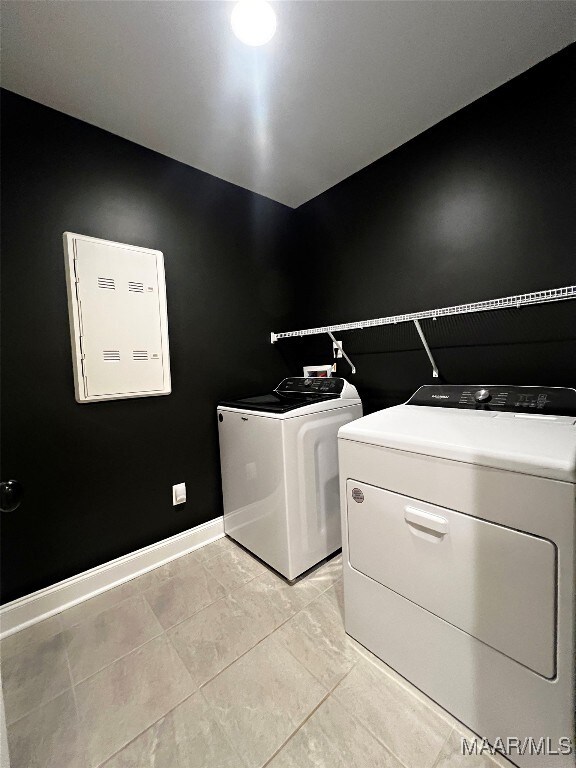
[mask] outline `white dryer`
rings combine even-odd
[[[222,401],[218,407],[218,420],[225,532],[291,581],[341,547],[340,505],[338,475],[337,434],[340,427],[362,415],[362,407],[356,388],[341,378],[311,378],[296,377],[284,379],[272,393],[233,401]]]
[[[343,427],[339,433],[344,580],[345,623],[347,632],[491,744],[508,746],[510,759],[521,766],[575,766],[574,744],[575,672],[576,389],[503,386],[424,386],[406,404],[374,413]]]

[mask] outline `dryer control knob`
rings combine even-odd
[[[491,398],[489,390],[485,389],[480,389],[474,394],[474,398],[476,402],[481,403],[488,402]]]

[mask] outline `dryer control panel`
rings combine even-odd
[[[406,404],[410,405],[449,408],[555,415],[576,416],[576,389],[557,387],[552,387],[501,385],[426,385],[419,388]]]

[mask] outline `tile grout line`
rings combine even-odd
[[[129,656],[163,635],[165,636],[168,643],[183,663],[184,663],[168,635],[168,630],[172,630],[173,626],[167,629],[162,628],[161,632],[138,646],[137,646],[87,677],[75,683],[72,673],[67,644],[64,642],[64,647],[68,672],[70,681],[70,687],[62,691],[55,696],[35,707],[17,720],[10,724],[10,727],[21,720],[70,690],[73,696],[77,719],[80,737],[85,751],[85,764],[88,765],[88,758],[83,729],[80,728],[81,722],[76,693],[76,687],[86,682],[101,672],[107,669],[117,662]],[[212,677],[207,681],[198,687],[188,696],[183,699],[146,728],[135,736],[118,750],[96,766],[96,768],[102,768],[110,760],[140,736],[155,725],[173,711],[185,701],[196,693],[201,693],[204,700],[206,701],[211,712],[213,712],[212,707],[203,694],[202,689],[209,683],[271,636],[284,625],[294,618],[312,603],[324,594],[324,592],[318,592],[312,599],[283,621],[276,627]],[[319,703],[310,714],[287,739],[278,751],[283,747],[302,726],[316,710],[331,694],[342,681],[352,670],[357,662],[355,662],[352,668],[328,691],[326,695]],[[316,677],[291,653],[289,649],[286,649],[298,664],[316,680],[320,684]],[[208,608],[225,599],[230,595],[228,595],[204,607]],[[115,607],[126,601],[124,600],[111,607]],[[63,629],[59,634],[63,634],[69,630]],[[270,597],[266,595],[266,601],[270,603]],[[187,618],[190,618],[201,611],[198,611]],[[148,605],[149,605],[143,594],[142,596]],[[94,617],[88,617],[88,620]],[[182,623],[188,619],[184,619]]]
[[[142,574],[136,576],[109,589],[104,591],[93,597],[82,601],[68,608],[65,608],[42,621],[47,621],[51,618],[57,619],[59,630],[51,635],[36,643],[32,643],[32,646],[39,644],[48,640],[89,620],[94,618],[104,612],[120,605],[125,602],[138,596],[143,596],[149,607],[153,610],[145,596],[145,592],[152,587],[137,590],[133,593],[99,611],[80,620],[68,626],[62,623],[62,616],[68,611],[85,604],[89,604],[91,600],[107,594],[117,588],[128,584],[132,584],[136,585],[139,579],[149,575],[173,563],[176,563],[183,558],[188,557],[203,549],[203,545],[194,550],[182,554],[177,557]],[[193,562],[204,570],[209,576],[217,581],[224,589],[228,589],[205,567],[205,563],[222,556],[227,552],[236,548],[244,552],[248,552],[233,540],[228,538],[233,543],[223,550],[216,553],[205,560],[200,561],[193,557]],[[228,592],[226,596],[241,588],[250,582],[266,573],[266,570],[257,574],[247,581],[236,586]],[[21,632],[25,632],[28,626],[13,635],[15,638]],[[253,560],[258,563],[262,562],[248,553]],[[9,658],[23,652],[28,649],[25,648],[16,654],[12,654]],[[178,575],[177,574],[167,577],[166,582]],[[208,547],[212,546],[215,542],[211,542],[204,546]],[[5,638],[0,644],[5,643],[8,638]],[[187,619],[177,622],[178,625]]]
[[[168,627],[162,627],[164,633],[166,633],[183,624],[194,616],[228,598],[235,592],[244,587],[264,574],[260,573],[253,577],[246,582],[239,584],[232,590],[228,591],[222,596],[195,611],[189,615],[173,624]],[[204,565],[204,563],[197,563],[205,572],[208,577],[216,582],[226,590],[227,589]],[[144,590],[141,595],[154,615],[159,622],[159,620],[153,608],[150,604],[145,594],[148,590]],[[165,581],[169,581],[175,577],[170,577]]]
[[[312,597],[312,599],[299,608],[294,613],[287,617],[277,626],[253,645],[224,667],[208,680],[200,685],[199,689],[201,690],[207,685],[260,644],[269,637],[270,637],[282,627],[294,618],[312,603],[324,594],[326,590],[320,591]],[[295,657],[290,652],[290,654],[297,662],[301,666],[308,672],[307,668]],[[266,594],[266,601],[270,604],[271,598]],[[318,679],[313,675],[312,675],[316,681]],[[266,574],[260,574],[261,577]],[[332,584],[327,589],[331,588]],[[241,586],[247,586],[245,584]],[[340,681],[335,685],[338,685]],[[215,603],[210,604],[214,605]]]
[[[220,670],[212,677],[201,685],[198,690],[201,690],[225,671],[246,655],[253,650],[265,640],[270,637],[285,623],[294,617],[290,615],[283,623],[261,638],[257,642]]]
[[[67,653],[67,646],[64,647],[70,683],[69,687],[65,688],[49,698],[35,706],[12,722],[9,722],[8,714],[8,710],[6,707],[6,698],[5,701],[6,725],[7,729],[9,729],[17,723],[30,715],[39,711],[43,707],[69,691],[71,691],[73,687],[73,683]],[[63,633],[59,633],[41,642],[48,642]],[[11,659],[20,654],[15,654]],[[20,652],[24,653],[25,651]]]
[[[448,743],[453,734],[456,730],[456,726],[453,726],[449,732],[446,738],[443,742],[439,750],[429,768],[436,768],[439,759],[445,747]]]
[[[149,725],[138,733],[121,747],[102,762],[97,764],[94,768],[102,768],[113,758],[120,753],[143,734],[156,725],[186,701],[191,698],[200,691],[199,687],[195,687],[195,689]],[[170,647],[176,654],[184,666],[193,684],[193,681],[189,672],[167,634],[167,631],[163,629],[160,634],[152,638],[118,659],[116,661],[127,657],[133,652],[142,648],[146,645],[164,635]]]
[[[220,670],[212,677],[200,686],[200,690],[201,690],[221,674],[259,645],[265,640],[269,638],[287,623],[297,616],[302,610],[310,605],[308,602],[307,604],[285,619],[277,626],[253,645]],[[302,663],[291,654],[290,654],[302,667],[308,671],[302,664]],[[311,602],[319,597],[321,595],[316,595]],[[265,600],[270,601],[270,599],[267,595]]]
[[[229,590],[210,571],[206,564],[220,557],[224,558],[228,548],[203,562],[192,560],[191,567],[198,565],[207,576],[220,584],[226,591],[224,596],[212,602],[168,628],[163,628],[144,594],[146,590],[138,591],[134,594],[95,614],[96,616],[120,605],[125,602],[138,596],[143,600],[155,617],[161,630],[158,634],[132,649],[77,683],[74,682],[68,650],[68,646],[65,642],[65,652],[70,682],[70,688],[72,692],[79,726],[80,722],[78,704],[76,693],[76,686],[85,682],[115,663],[135,652],[154,640],[164,635],[168,644],[178,657],[183,661],[168,635],[169,631],[180,625],[199,613],[227,599],[257,579],[265,576],[273,571],[266,569],[244,582],[235,586]],[[167,716],[196,693],[199,693],[206,702],[211,713],[215,717],[212,706],[207,701],[202,689],[209,683],[293,619],[303,612],[322,597],[340,581],[341,577],[334,580],[322,589],[315,584],[311,584],[315,592],[313,596],[255,643],[207,681],[201,685],[124,745],[116,752],[106,758],[99,766],[103,766],[116,755],[147,731]],[[332,686],[321,700],[275,752],[263,765],[267,766],[305,724],[325,701],[332,695],[339,686],[353,670],[359,662],[360,658],[354,662],[349,670]],[[392,750],[362,722],[353,714],[352,719],[365,730],[402,765],[405,765]],[[70,627],[64,628],[59,614],[57,614],[60,631],[51,637],[61,634],[95,617],[91,616]],[[31,710],[16,721],[12,725],[65,693],[67,689]],[[443,749],[457,727],[452,725],[447,736],[434,760],[435,766]],[[298,659],[291,653],[290,648],[286,648],[291,656],[297,663],[321,684],[314,674]],[[264,594],[266,607],[271,607],[273,600],[272,596],[279,587],[275,587],[269,594]],[[224,735],[236,755],[236,750],[227,735],[215,719],[219,729]],[[332,610],[343,618],[337,606],[331,602]],[[84,743],[84,734],[81,730],[79,735]],[[408,686],[402,685],[407,691],[413,695]],[[246,762],[242,756],[238,755],[241,761]],[[398,682],[388,675],[394,683]],[[167,578],[173,579],[176,574]],[[337,697],[332,698],[339,703]],[[85,754],[87,760],[87,750]]]
[[[268,633],[236,658],[199,686],[199,690],[203,688],[210,682],[244,656],[252,650],[264,640],[269,637],[325,593],[325,592],[334,585],[332,584],[324,590],[320,590],[307,602],[292,614],[288,616]],[[273,571],[267,569],[245,582],[238,585],[224,596],[202,608],[181,621],[164,630],[166,633],[176,627],[181,625],[197,614],[230,597],[235,593],[257,579],[264,576]],[[221,584],[221,582],[206,569],[209,576],[217,581]],[[265,594],[266,603],[270,604],[271,598]],[[177,649],[173,646],[177,653]]]
[[[350,671],[339,681],[329,689],[325,695],[303,720],[291,733],[289,736],[273,754],[259,768],[266,768],[271,762],[304,726],[321,706],[330,698],[334,690],[347,675],[351,672],[355,665],[355,663]]]
[[[338,698],[339,697],[333,696],[334,700],[347,714],[358,725],[367,733],[396,760],[401,768],[410,768],[395,752],[389,745],[384,742],[369,728],[367,723],[362,722],[358,716],[354,713],[350,712]],[[332,689],[331,694],[332,695],[345,679],[353,670],[361,660],[361,656],[354,666]],[[439,752],[435,760],[440,753]]]
[[[25,718],[39,711],[43,707],[53,702],[53,701],[69,691],[71,691],[73,686],[72,685],[68,688],[64,689],[57,694],[39,704],[35,706],[24,714],[19,717],[14,721],[10,722],[6,718],[6,726],[8,730]]]
[[[312,606],[316,601],[320,600],[333,585],[332,585],[325,590],[317,595],[308,603],[307,603],[294,614],[287,619],[270,633],[271,636],[273,634],[295,618],[301,613]],[[309,672],[319,684],[324,685],[324,684],[316,675],[313,671],[308,669],[295,655],[292,651],[290,647],[281,641],[279,641],[281,644],[295,660]],[[346,673],[336,682],[331,690],[334,690],[351,671],[356,665],[359,659],[357,659]],[[330,603],[330,610],[341,618],[342,617],[337,608]],[[361,655],[356,651],[357,655]]]
[[[241,552],[247,552],[243,547],[235,543],[230,546],[222,552],[219,552],[215,555],[205,561],[194,561],[205,571],[206,575],[215,580],[222,587],[226,590],[226,594],[222,597],[219,598],[199,609],[180,621],[178,621],[174,624],[169,627],[163,627],[164,631],[166,632],[178,626],[194,616],[212,605],[214,605],[222,600],[224,600],[231,595],[249,584],[259,578],[266,575],[268,573],[272,573],[275,575],[276,572],[268,566],[265,565],[263,566],[264,570],[246,581],[233,587],[232,589],[228,589],[225,584],[222,584],[218,577],[211,573],[209,569],[206,567],[206,563],[214,560],[219,557],[223,557],[230,549],[238,548]],[[294,616],[298,613],[305,607],[322,595],[329,589],[334,586],[335,583],[340,580],[341,576],[332,583],[328,585],[325,589],[316,588],[319,592],[311,598],[302,608],[299,608],[293,616]],[[149,590],[145,590],[140,593],[152,611],[153,612],[155,611],[150,604],[145,594]],[[259,559],[254,558],[248,552],[248,556],[255,560],[256,563],[260,563]],[[293,617],[291,616],[281,623],[283,624],[290,620]],[[175,578],[175,576],[169,576],[167,580],[168,581],[171,579]],[[282,625],[278,625],[272,632],[274,632]],[[158,620],[158,618],[155,613],[154,614]],[[303,582],[307,579],[302,579]],[[290,581],[285,583],[290,584]],[[206,545],[210,547],[210,544]],[[321,564],[325,566],[325,563]],[[164,566],[158,566],[161,568]],[[233,541],[232,539],[229,540]]]
[[[76,683],[72,677],[72,687],[82,685],[110,667],[119,661],[124,659],[165,634],[165,630],[163,628],[160,632],[139,645],[132,648],[128,651],[89,675],[87,677],[83,678]]]
[[[220,602],[228,597],[230,593],[226,592],[224,595],[194,611],[189,615],[173,624],[168,627],[163,626],[146,596],[146,592],[155,587],[152,587],[141,592],[140,594],[143,598],[158,622],[162,627],[163,632],[167,632],[182,624],[202,611]],[[225,589],[225,586],[205,568],[204,563],[196,563],[209,579],[216,581],[218,585]],[[177,577],[176,575],[167,578],[164,583],[168,582]]]
[[[8,727],[18,722],[29,715],[35,712],[45,705],[51,702],[69,690],[73,690],[75,702],[76,698],[75,687],[84,683],[99,673],[143,647],[152,641],[157,639],[166,632],[158,622],[161,630],[160,632],[139,645],[131,649],[103,666],[86,677],[76,682],[74,678],[68,652],[68,646],[63,636],[62,641],[64,645],[67,664],[70,680],[70,686],[45,701],[34,707],[14,721]],[[68,628],[64,628],[59,632],[49,638],[38,643],[39,645],[60,635],[63,635],[84,622],[83,621]],[[135,596],[123,600],[99,613],[103,613],[110,609],[118,606]],[[101,614],[95,614],[84,620],[88,621]],[[146,602],[151,611],[152,610],[147,601]],[[21,654],[15,654],[11,658]],[[29,649],[25,649],[22,653]]]
[[[383,747],[390,753],[399,764],[405,768],[409,768],[406,764],[392,748],[392,747],[384,742],[381,737],[372,730],[367,722],[365,723],[358,718],[355,713],[350,711],[336,696],[335,701],[340,704],[349,716],[367,732]],[[435,762],[431,764],[431,768],[434,768],[435,764],[440,753],[450,735],[455,728],[455,726],[451,726],[447,736],[435,758]],[[333,690],[337,688],[344,679],[343,678]],[[398,684],[392,677],[391,679],[397,686]],[[430,711],[435,712],[429,706]],[[383,670],[381,674],[386,674]]]
[[[143,599],[158,623],[161,630],[158,634],[137,646],[133,648],[84,678],[75,682],[71,671],[71,667],[68,655],[68,647],[65,643],[66,654],[71,683],[71,688],[84,682],[121,659],[124,658],[145,645],[152,640],[182,624],[202,611],[224,600],[256,579],[266,575],[266,571],[263,571],[242,584],[239,584],[220,598],[204,606],[183,619],[168,627],[163,627],[148,600],[144,592],[149,590],[138,591],[134,594],[129,596],[78,622],[69,626],[65,626],[62,622],[60,614],[56,614],[60,630],[44,640],[38,642],[38,645],[59,635],[62,635],[108,611],[118,607],[130,600],[140,597]],[[312,598],[291,615],[289,616],[256,644],[257,645],[261,640],[270,635],[297,615],[331,588],[336,581],[323,590],[319,590]],[[210,578],[215,579],[223,588],[227,589],[219,580],[204,567],[204,563],[198,563]],[[225,553],[220,553],[209,559],[214,559]],[[175,576],[169,576],[166,581],[172,580]],[[26,648],[13,656],[15,656],[26,651]],[[266,599],[269,603],[271,598],[266,594]],[[132,581],[136,582],[141,577],[136,577]],[[55,696],[47,701],[52,701]],[[38,707],[30,711],[35,711]],[[160,569],[165,566],[159,566]]]
[[[80,714],[76,692],[76,686],[74,682],[70,660],[68,652],[68,644],[65,642],[65,652],[71,684],[71,690],[73,698],[76,715],[78,734],[78,738],[83,751],[83,762],[85,766],[88,766],[88,753],[87,744]]]
[[[91,600],[108,594],[118,588],[130,584],[136,587],[139,580],[144,577],[148,576],[185,557],[192,555],[197,550],[193,550],[177,557],[157,567],[145,572],[100,593],[92,598],[89,598],[59,612],[53,615],[59,619],[60,630],[57,634],[70,630],[96,617],[105,612],[121,605],[129,600],[139,597],[143,597],[151,611],[153,610],[144,594],[152,587],[142,588],[137,588],[133,593],[90,615],[68,626],[62,623],[62,615],[80,606],[89,604]],[[175,577],[173,576],[168,576],[166,580],[167,581]],[[203,564],[194,560],[195,563],[199,566]],[[156,614],[153,614],[157,620]]]
[[[235,541],[229,537],[225,534],[218,539],[205,545],[199,547],[195,550],[188,554],[195,553],[201,551],[205,547],[209,547],[217,543],[217,541],[225,540],[230,543],[225,547],[216,553],[216,554],[206,558],[205,561],[207,561],[222,554],[235,546],[237,546]],[[197,562],[203,562],[202,560]]]
[[[106,611],[116,607],[129,600],[140,595],[140,590],[136,590],[132,593],[113,603],[102,609],[97,611],[74,623],[66,626],[62,621],[62,617],[68,612],[85,605],[89,605],[92,600],[96,600],[102,596],[110,594],[115,590],[130,584],[133,585],[141,577],[136,576],[109,589],[107,589],[92,597],[81,601],[53,615],[58,617],[61,628],[61,632],[69,631],[83,623],[98,616]]]
[[[153,609],[145,595],[146,590],[137,589],[134,593],[123,599],[68,627],[63,624],[61,616],[65,611],[55,614],[58,620],[59,632],[57,632],[48,639],[61,635],[107,611],[117,607],[130,600],[138,597],[142,598],[158,622],[161,631],[157,634],[129,651],[110,662],[76,683],[72,674],[72,670],[68,651],[68,647],[63,638],[66,660],[70,683],[70,686],[49,699],[43,702],[26,713],[10,724],[10,727],[70,690],[72,693],[78,722],[79,732],[82,742],[85,747],[84,739],[84,735],[80,728],[80,716],[76,691],[76,687],[86,682],[98,674],[104,671],[117,662],[131,655],[153,641],[164,635],[171,648],[177,655],[180,660],[183,661],[168,636],[168,631],[181,624],[206,609],[225,599],[244,587],[256,579],[264,576],[268,573],[272,573],[276,576],[275,572],[265,566],[263,571],[257,574],[246,582],[239,584],[229,591],[221,598],[210,603],[179,622],[165,629],[160,623]],[[206,685],[269,637],[271,636],[279,629],[295,617],[312,603],[318,599],[340,579],[337,579],[323,589],[321,589],[312,584],[316,592],[308,601],[285,619],[257,642],[211,678],[200,686],[194,691],[161,717],[124,745],[122,749],[145,732],[174,709],[195,693],[200,692]],[[205,561],[198,561],[194,558],[192,563],[199,565],[206,574],[208,576],[213,579],[225,589],[226,588],[209,570],[205,565]],[[229,549],[224,549],[206,560],[208,562],[226,554]],[[309,670],[295,657],[290,652],[290,654],[303,669],[310,674]],[[265,595],[267,604],[271,604],[271,596]],[[104,762],[98,765],[102,766],[115,755],[110,755]],[[141,576],[137,576],[129,581],[136,583]],[[331,691],[341,682],[342,678],[328,693],[326,697],[330,695]],[[186,553],[180,557],[186,557],[193,553]],[[164,567],[165,564],[155,569],[150,572]],[[175,576],[169,576],[167,580],[171,580]],[[231,549],[235,548],[238,545],[234,544]],[[190,674],[185,664],[186,671]],[[87,758],[87,753],[85,749],[86,760]],[[242,547],[238,547],[242,552]],[[175,558],[176,561],[181,558]],[[149,573],[140,575],[143,576]]]
[[[296,616],[324,593],[325,590],[317,593],[311,599],[292,614],[288,616],[268,633],[261,638],[232,661],[210,678],[199,686],[200,691],[217,677],[246,655],[288,622]],[[201,609],[180,622],[164,630],[170,643],[180,658],[180,655],[168,636],[167,633],[177,626],[179,626],[197,614],[226,599],[256,579],[265,576],[268,571],[264,571],[248,581],[239,585],[233,590],[217,600]],[[265,594],[266,603],[271,604],[271,598]],[[299,659],[294,659],[302,666],[303,666]],[[208,572],[211,577],[217,580],[217,578]]]
[[[28,629],[36,627],[44,622],[39,622],[9,636],[0,641],[0,660],[4,663],[17,656],[23,653],[30,651],[43,643],[51,640],[64,631],[59,616],[61,614],[54,614],[54,616],[48,618],[44,621],[48,621],[54,618],[58,619],[58,625],[59,629],[55,632],[39,640],[34,641],[20,650],[7,656],[2,652],[2,647],[12,639],[17,637]]]
[[[201,690],[198,691],[207,708],[213,718],[217,728],[224,737],[227,743],[231,748],[233,753],[237,756],[241,763],[247,768],[251,768],[246,759],[240,754],[232,740],[225,731],[218,721],[214,709]]]
[[[33,707],[15,720],[7,724],[7,728],[10,728],[25,718],[38,711],[46,705],[52,702],[60,696],[69,691],[72,692],[78,720],[78,724],[80,725],[79,711],[77,701],[76,686],[84,683],[99,673],[143,647],[152,641],[157,639],[164,634],[172,649],[177,652],[166,633],[167,631],[161,624],[145,596],[144,591],[137,590],[135,593],[97,612],[74,624],[67,626],[63,624],[61,614],[65,613],[67,609],[54,615],[57,619],[59,630],[49,637],[31,644],[30,648],[25,648],[9,657],[11,659],[30,650],[35,646],[38,646],[45,642],[52,640],[56,637],[61,636],[65,654],[66,662],[69,678],[69,686],[60,691],[56,694],[37,705]],[[72,673],[72,669],[68,652],[68,645],[64,637],[66,633],[86,622],[95,618],[105,612],[121,605],[129,600],[137,597],[141,597],[145,602],[157,621],[161,631],[153,637],[128,651],[81,680],[76,683]],[[215,578],[207,570],[203,568],[203,563],[197,563],[204,569],[211,578]],[[136,582],[141,577],[137,576],[129,582]],[[157,567],[158,569],[152,569],[152,571],[160,569],[166,564]],[[212,557],[217,557],[224,552],[220,552]],[[180,557],[192,554],[193,553],[186,553]],[[89,600],[83,602],[89,603]],[[196,614],[192,614],[188,618]],[[173,560],[178,560],[178,557]],[[177,658],[180,658],[179,653]],[[81,741],[84,741],[83,736]],[[19,633],[13,633],[16,635]],[[199,611],[194,612],[198,613]],[[186,621],[187,619],[182,620]],[[172,627],[167,628],[171,629]]]
[[[363,659],[380,673],[384,675],[397,686],[407,693],[452,728],[456,729],[461,726],[467,727],[447,710],[430,697],[384,661],[378,657],[354,638],[350,636],[362,649],[359,653]],[[381,668],[383,664],[386,668]]]
[[[225,585],[213,574],[209,570],[203,562],[201,564],[209,577],[217,582],[220,586],[226,590],[226,597],[241,588],[255,579],[263,575],[264,572],[256,574],[246,581],[241,583],[230,589]]]
[[[180,626],[189,619],[207,609],[227,599],[229,596],[227,595],[202,609],[178,624],[165,631],[166,637],[172,648],[184,665],[190,676],[192,676],[184,660],[176,647],[168,635],[168,631],[171,631],[175,626]],[[268,636],[267,634],[265,637],[249,648],[210,678],[196,688],[199,691],[218,676],[251,650],[260,642]]]
[[[181,620],[170,626],[162,629],[166,633],[167,633],[180,626],[195,616],[212,607],[222,602],[227,599],[230,595],[225,595],[208,604]]]
[[[77,683],[72,683],[73,686],[83,683],[95,675],[111,666],[118,661],[125,658],[135,651],[139,650],[153,640],[155,640],[163,634],[166,636],[167,641],[183,663],[184,662],[168,635],[168,632],[181,625],[190,619],[194,616],[224,600],[231,596],[232,592],[230,592],[212,602],[173,625],[169,627],[165,628],[160,625],[162,627],[162,631],[157,635],[129,651],[90,675]],[[196,689],[199,690],[214,679],[226,669],[227,669],[238,660],[255,647],[261,642],[276,631],[277,629],[296,615],[295,613],[284,621],[270,632],[249,648],[229,664]],[[233,590],[233,592],[237,591],[255,579],[265,575],[265,573],[260,573],[252,579],[242,584],[238,585],[238,587]],[[157,620],[159,620],[149,603],[144,593],[146,590],[139,594],[145,601]],[[209,577],[216,580],[220,584],[216,577],[211,574],[205,567],[204,569]],[[266,596],[267,602],[271,599],[267,596]],[[203,567],[203,562],[198,564]],[[115,605],[120,605],[124,600]],[[125,599],[132,599],[133,596]],[[170,576],[168,580],[174,578]],[[317,599],[318,595],[312,599]],[[184,664],[189,674],[190,674],[185,664]],[[117,606],[110,606],[113,607]]]
[[[282,641],[279,641],[292,657],[304,667],[320,685],[324,685],[317,675],[306,667],[304,666],[303,662],[298,659],[292,652],[289,646],[285,645]],[[338,680],[334,684],[331,690],[334,690],[351,671],[355,667],[359,660],[355,660],[349,670]]]
[[[158,718],[143,730],[137,734],[112,754],[105,758],[105,760],[95,765],[93,768],[105,768],[106,764],[124,750],[141,736],[175,711],[180,706],[191,698],[196,694],[199,693],[199,689],[193,690],[193,692],[186,696],[169,710]]]
[[[203,700],[210,711],[213,715],[213,708],[202,693],[201,687],[196,688],[193,692],[188,695],[139,733],[137,734],[119,749],[109,756],[102,762],[97,764],[94,768],[105,768],[106,764],[120,753],[141,736],[175,711],[180,706],[195,695],[200,694]],[[246,765],[245,761],[238,753],[219,724],[216,719],[216,724],[221,733],[225,736],[227,742],[232,747],[233,751],[242,761]],[[177,652],[167,635],[167,640],[173,649]],[[163,634],[167,634],[165,630]]]
[[[322,698],[274,753],[262,764],[261,768],[266,768],[293,737],[305,724],[328,698],[332,695],[333,692],[354,668],[358,662],[355,662],[345,675],[327,690],[326,694]],[[320,685],[324,687],[314,674],[282,644],[281,644],[298,665]],[[309,602],[292,616],[287,619],[264,638],[260,642],[273,636],[278,630],[310,604]],[[320,592],[312,601],[319,599],[324,592]]]
[[[248,555],[248,557],[258,563],[261,561],[255,557],[255,556],[232,539],[227,536],[227,539],[230,543],[224,548],[219,551],[215,554],[211,556],[197,561],[202,564],[204,564],[213,560],[218,557],[221,557],[225,555],[229,552],[238,551],[238,550]]]

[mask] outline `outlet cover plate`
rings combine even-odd
[[[176,506],[182,504],[186,502],[186,483],[180,483],[172,486],[172,495],[173,505]]]

